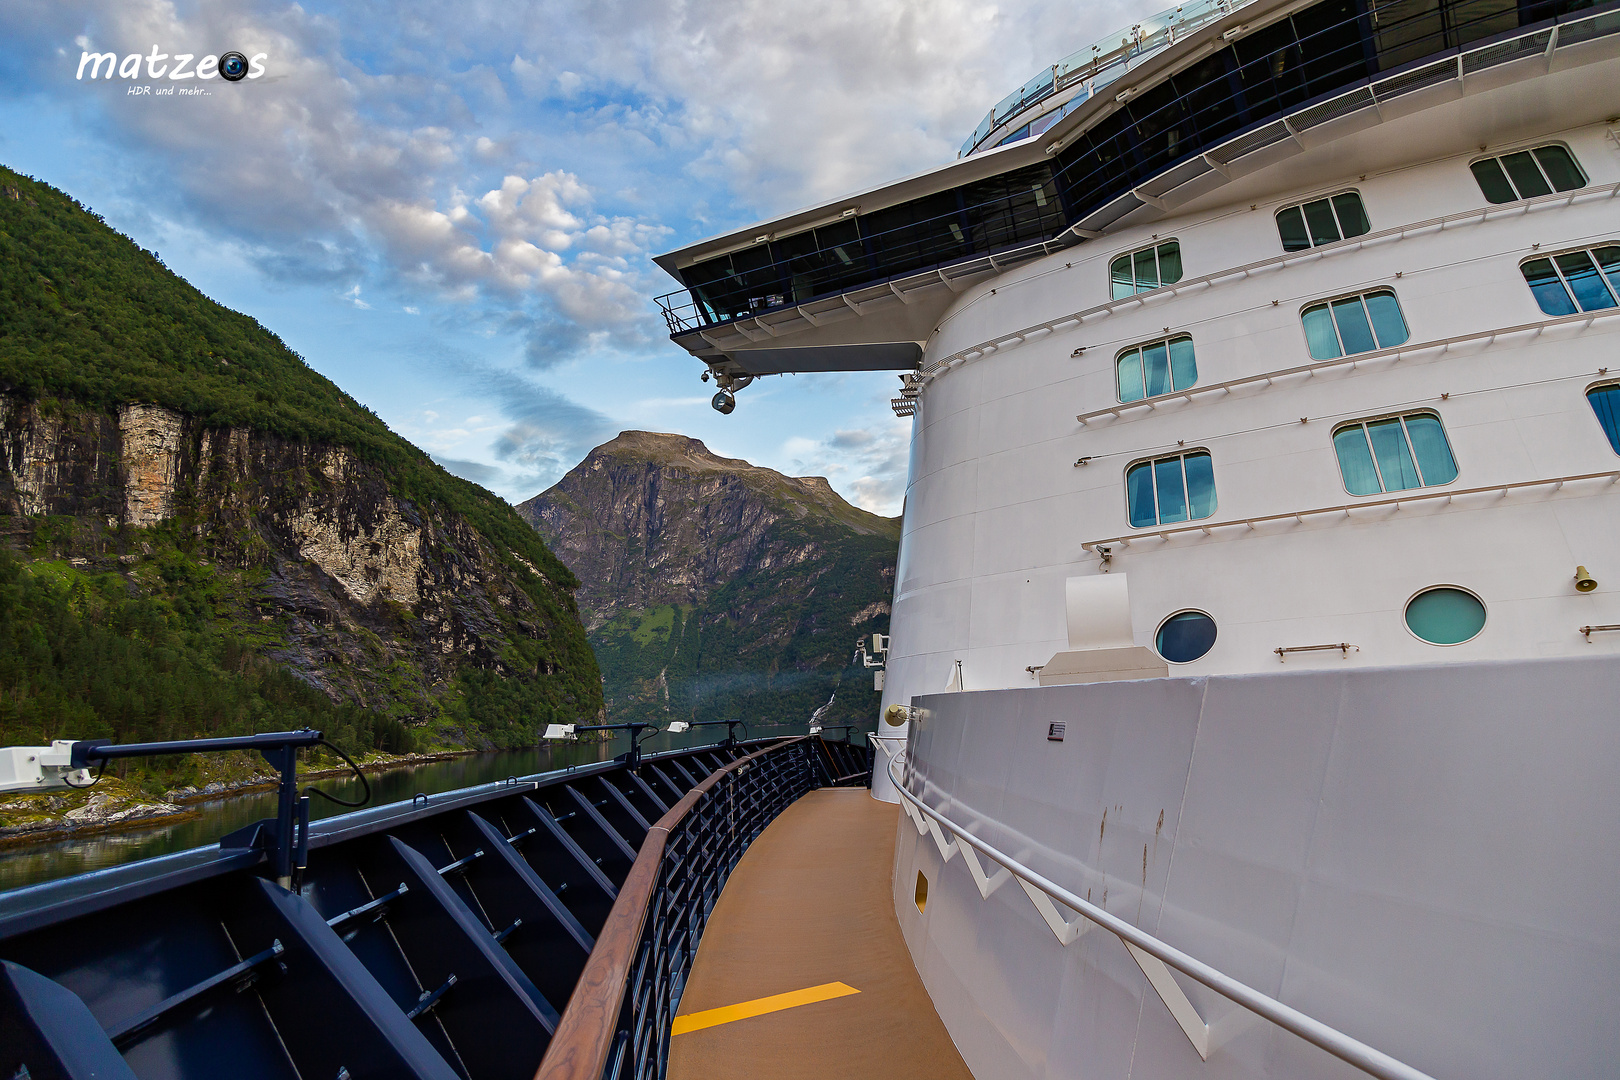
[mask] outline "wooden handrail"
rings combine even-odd
[[[788,745],[806,740],[810,736],[794,736],[777,742],[720,767],[697,784],[650,829],[608,915],[539,1066],[534,1080],[601,1080],[617,1028],[630,968],[634,962],[668,836],[692,809],[726,774],[740,769],[756,759]]]

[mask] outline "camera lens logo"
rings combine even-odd
[[[245,78],[249,71],[249,61],[242,52],[232,51],[219,56],[218,71],[221,78],[231,82],[238,82]]]

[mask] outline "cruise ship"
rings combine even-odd
[[[1620,923],[1610,898],[1620,873],[1615,696],[1620,679],[1620,13],[1611,3],[1256,1],[1184,4],[1054,62],[995,106],[948,165],[673,251],[657,260],[683,287],[662,301],[673,340],[702,362],[721,412],[744,406],[750,381],[786,371],[895,370],[895,413],[912,417],[911,452],[873,791],[904,804],[891,896],[914,965],[963,1059],[977,1078],[1414,1075],[1489,1077],[1613,1075],[1620,1056]]]
[[[117,1080],[527,1080],[867,1079],[1505,1080],[1612,1077],[1620,1060],[1620,544],[1620,4],[1565,0],[1198,0],[1057,59],[992,108],[951,163],[659,256],[681,287],[661,301],[671,334],[730,413],[754,380],[789,372],[894,371],[913,440],[890,633],[861,643],[877,684],[870,747],[826,731],[641,755],[639,737],[615,760],[310,821],[296,763],[318,731],[126,746],[79,740],[0,751],[0,791],[82,786],[109,759],[236,748],[261,752],[281,774],[278,815],[194,850],[0,894],[0,1077]]]

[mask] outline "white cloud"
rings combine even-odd
[[[869,427],[839,430],[822,440],[796,436],[784,441],[781,453],[792,462],[793,471],[802,475],[822,475],[854,504],[871,512],[889,516],[899,515],[902,506],[907,476],[911,422],[895,418]]]

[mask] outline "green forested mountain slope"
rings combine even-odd
[[[543,722],[590,719],[601,710],[601,683],[571,595],[578,582],[511,507],[481,488],[450,475],[317,372],[256,321],[213,302],[63,193],[0,167],[0,547],[0,744],[69,736],[131,738],[232,733],[313,723],[328,728],[353,748],[528,743]]]

